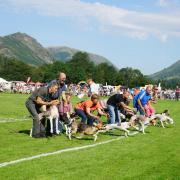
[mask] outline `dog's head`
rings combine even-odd
[[[174,122],[172,118],[168,117],[167,120],[170,124],[174,124]]]
[[[135,121],[130,120],[128,123],[128,124],[130,127],[134,127],[135,125]]]
[[[61,121],[65,123],[63,124],[70,125],[71,125],[74,120],[75,122],[75,118],[72,118],[70,114],[68,113],[64,113],[61,118]]]
[[[157,120],[156,119],[152,119],[151,121],[150,119],[150,123],[154,126],[157,124]]]
[[[169,110],[167,109],[163,111],[165,112],[162,113],[162,115],[166,116],[166,120],[171,124],[175,124],[174,123],[173,119],[169,117],[170,115]]]
[[[93,126],[97,128],[98,129],[102,129],[103,125],[103,122],[100,120],[95,120],[93,124]]]

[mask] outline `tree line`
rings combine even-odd
[[[90,60],[88,54],[84,52],[77,52],[70,61],[64,62],[60,61],[56,61],[52,64],[46,64],[39,66],[32,66],[15,59],[11,59],[0,55],[0,77],[1,77],[7,80],[13,80],[26,81],[27,77],[31,77],[32,81],[48,82],[57,77],[57,73],[61,71],[67,73],[67,83],[79,83],[77,82],[91,78],[96,82],[101,84],[118,85],[123,85],[129,87],[143,86],[146,84],[154,83],[154,81],[142,74],[140,70],[131,68],[126,68],[118,69],[111,65],[107,63],[103,63],[96,65]]]

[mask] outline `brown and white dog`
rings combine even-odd
[[[69,113],[65,113],[63,116],[62,120],[64,123],[66,131],[66,134],[71,141],[72,137],[73,136],[77,138],[81,138],[85,135],[90,135],[94,136],[95,133],[101,128],[102,128],[102,122],[96,123],[95,123],[92,125],[88,125],[81,122],[80,123],[76,121],[76,119],[75,115],[70,115]],[[78,133],[81,135],[78,137],[74,136]]]

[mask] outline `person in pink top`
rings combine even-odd
[[[69,93],[65,93],[66,99],[66,101],[65,101],[62,99],[61,103],[60,101],[58,108],[59,110],[60,120],[61,118],[62,117],[64,113],[69,113],[70,115],[73,111],[73,109],[71,101],[71,94]]]

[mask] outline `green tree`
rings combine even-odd
[[[88,78],[93,76],[93,72],[95,67],[93,62],[91,62],[87,53],[83,52],[78,52],[71,58],[73,59],[66,63],[67,67],[66,66],[67,70],[68,78],[69,82],[77,83],[82,80],[86,80]]]

